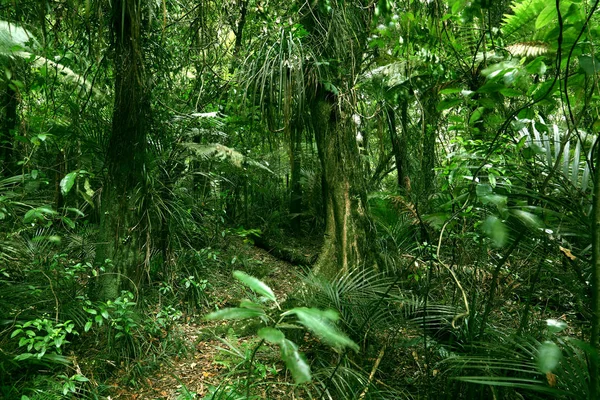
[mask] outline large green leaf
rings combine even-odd
[[[281,344],[285,340],[285,336],[283,332],[278,329],[270,327],[266,327],[260,329],[257,333],[259,337],[265,340],[270,343],[277,344]]]
[[[309,366],[298,351],[297,345],[293,342],[285,338],[280,345],[281,349],[281,356],[286,364],[286,366],[293,376],[294,380],[297,384],[308,382],[311,380],[311,375]]]
[[[79,172],[75,171],[67,174],[60,182],[60,186],[62,194],[65,195],[70,191],[73,186]]]
[[[501,247],[505,245],[507,240],[508,235],[506,227],[504,223],[498,218],[495,216],[491,215],[486,218],[482,226],[483,232],[492,240],[495,247]]]
[[[39,207],[29,210],[25,215],[23,219],[24,223],[31,223],[44,220],[46,216],[52,216],[58,214],[57,212],[49,207],[43,206],[44,207]]]
[[[35,42],[34,36],[26,30],[12,23],[6,21],[0,20],[0,55],[8,56],[17,54],[28,49],[27,43],[31,41]]]
[[[277,302],[276,297],[274,293],[270,287],[263,282],[258,279],[251,276],[241,271],[234,271],[233,276],[252,290],[258,294],[265,296],[268,299],[272,301]]]
[[[287,315],[295,314],[301,324],[318,336],[322,340],[331,346],[340,348],[349,347],[356,351],[360,350],[358,345],[337,329],[333,322],[339,318],[338,314],[332,310],[323,311],[318,309],[312,308],[301,307],[292,309],[282,314]]]
[[[537,363],[538,367],[542,373],[549,373],[556,369],[561,359],[562,355],[561,351],[558,346],[554,343],[550,341],[546,341],[540,344],[538,348]]]
[[[557,13],[555,4],[548,4],[541,12],[538,16],[535,23],[535,29],[538,30],[542,28],[550,23],[557,18]]]
[[[228,308],[220,310],[211,313],[205,316],[204,319],[209,320],[235,320],[252,318],[257,317],[265,317],[265,313],[261,310],[258,310],[246,308]]]

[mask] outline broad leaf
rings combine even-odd
[[[270,343],[275,344],[281,344],[285,339],[285,334],[278,329],[269,327],[265,327],[260,329],[257,333],[259,337],[265,340]]]
[[[75,181],[78,174],[78,173],[79,172],[75,171],[67,174],[60,182],[60,186],[62,194],[65,195],[70,191],[73,186]]]
[[[549,373],[553,371],[558,365],[562,356],[561,350],[559,348],[556,344],[550,341],[546,341],[538,346],[537,365],[541,372],[545,373]]]
[[[579,63],[581,67],[587,75],[593,75],[600,72],[600,59],[587,55],[581,55],[579,58]]]
[[[310,367],[303,358],[298,351],[297,345],[286,338],[281,344],[281,356],[286,364],[286,366],[291,373],[296,383],[299,384],[311,381]]]
[[[234,271],[233,276],[252,290],[258,294],[265,296],[268,299],[272,301],[277,302],[275,295],[271,288],[263,282],[258,279],[251,276],[241,271]]]
[[[332,310],[323,311],[318,309],[301,307],[292,309],[282,314],[287,315],[295,314],[298,318],[299,322],[319,337],[323,341],[331,346],[340,348],[349,347],[358,352],[359,346],[337,329],[333,322],[339,318],[336,312]]]
[[[557,16],[556,8],[555,4],[549,4],[538,16],[535,23],[535,29],[538,30],[552,22]]]
[[[495,216],[491,215],[486,218],[482,226],[483,232],[492,240],[495,247],[500,247],[504,246],[507,240],[508,235],[506,227],[504,223],[498,218]]]
[[[258,310],[246,308],[227,308],[220,310],[216,311],[209,314],[204,317],[205,320],[236,320],[252,318],[259,317],[264,317],[265,313],[261,310]]]

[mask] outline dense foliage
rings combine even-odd
[[[165,366],[200,352],[198,342],[220,340],[218,377],[194,392],[178,377],[177,398],[234,399],[279,398],[359,399],[426,398],[446,399],[600,399],[600,121],[600,21],[599,0],[431,0],[205,1],[173,0],[0,0],[0,399],[108,398],[151,385],[149,377],[165,373]],[[287,275],[281,275],[281,267],[250,257],[259,248],[286,262]]]

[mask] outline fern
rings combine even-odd
[[[245,156],[241,153],[232,148],[219,144],[213,144],[205,145],[194,143],[182,143],[182,146],[189,150],[197,157],[201,160],[215,159],[220,161],[229,163],[235,167],[242,168],[247,165],[257,167],[265,170],[271,173],[273,173],[267,166],[259,162],[253,160]]]
[[[521,0],[519,1],[515,1],[511,6],[512,14],[505,15],[504,19],[504,23],[502,27],[502,31],[505,37],[510,36],[526,28],[529,29],[533,24],[541,12],[548,4],[548,0]]]

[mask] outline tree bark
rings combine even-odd
[[[129,286],[125,286],[126,281],[135,286],[142,281],[143,274],[142,236],[144,229],[141,208],[144,203],[141,199],[144,192],[144,178],[146,151],[146,137],[149,127],[150,109],[149,94],[144,66],[142,43],[141,3],[136,0],[113,0],[112,28],[115,41],[115,96],[111,134],[106,155],[106,163],[107,173],[102,191],[102,197],[100,231],[100,242],[97,249],[97,262],[102,263],[107,259],[113,260],[107,266],[105,271],[99,278],[97,297],[101,299],[112,299],[119,295],[121,290]]]
[[[4,175],[9,176],[16,174],[16,165],[13,158],[13,154],[14,132],[17,128],[18,120],[17,110],[19,101],[18,94],[11,86],[9,80],[7,80],[3,93],[1,106],[4,111],[4,113],[1,124],[0,135],[0,160],[2,164],[0,172],[4,171]],[[12,63],[8,63],[10,68]]]
[[[301,171],[302,149],[301,145],[302,141],[302,131],[299,125],[296,121],[292,121],[290,129],[289,149],[290,165],[290,194],[289,211],[291,215],[292,228],[299,229],[300,218],[299,214],[302,214],[302,188],[300,180],[301,176]]]
[[[354,269],[365,264],[369,258],[367,227],[367,214],[366,191],[356,138],[350,121],[342,121],[337,111],[339,105],[332,94],[320,89],[311,106],[311,111],[317,142],[324,181],[323,191],[326,204],[326,228],[323,246],[315,267],[315,272],[329,278]]]
[[[591,281],[592,297],[592,324],[590,344],[596,352],[590,358],[590,399],[597,399],[600,395],[600,297],[600,146],[596,146],[595,178],[594,185],[592,223],[592,277]]]
[[[429,91],[423,101],[422,132],[423,138],[422,144],[421,171],[419,192],[419,207],[422,212],[427,212],[429,199],[436,189],[435,180],[436,142],[437,138],[438,122],[440,115],[436,108],[438,100],[437,90],[434,86]]]
[[[410,190],[410,180],[408,174],[408,166],[406,150],[406,143],[405,139],[406,135],[407,117],[407,102],[402,100],[401,107],[401,119],[402,129],[401,136],[397,135],[396,116],[394,108],[388,103],[385,104],[385,110],[392,147],[397,175],[398,188],[402,190]]]

